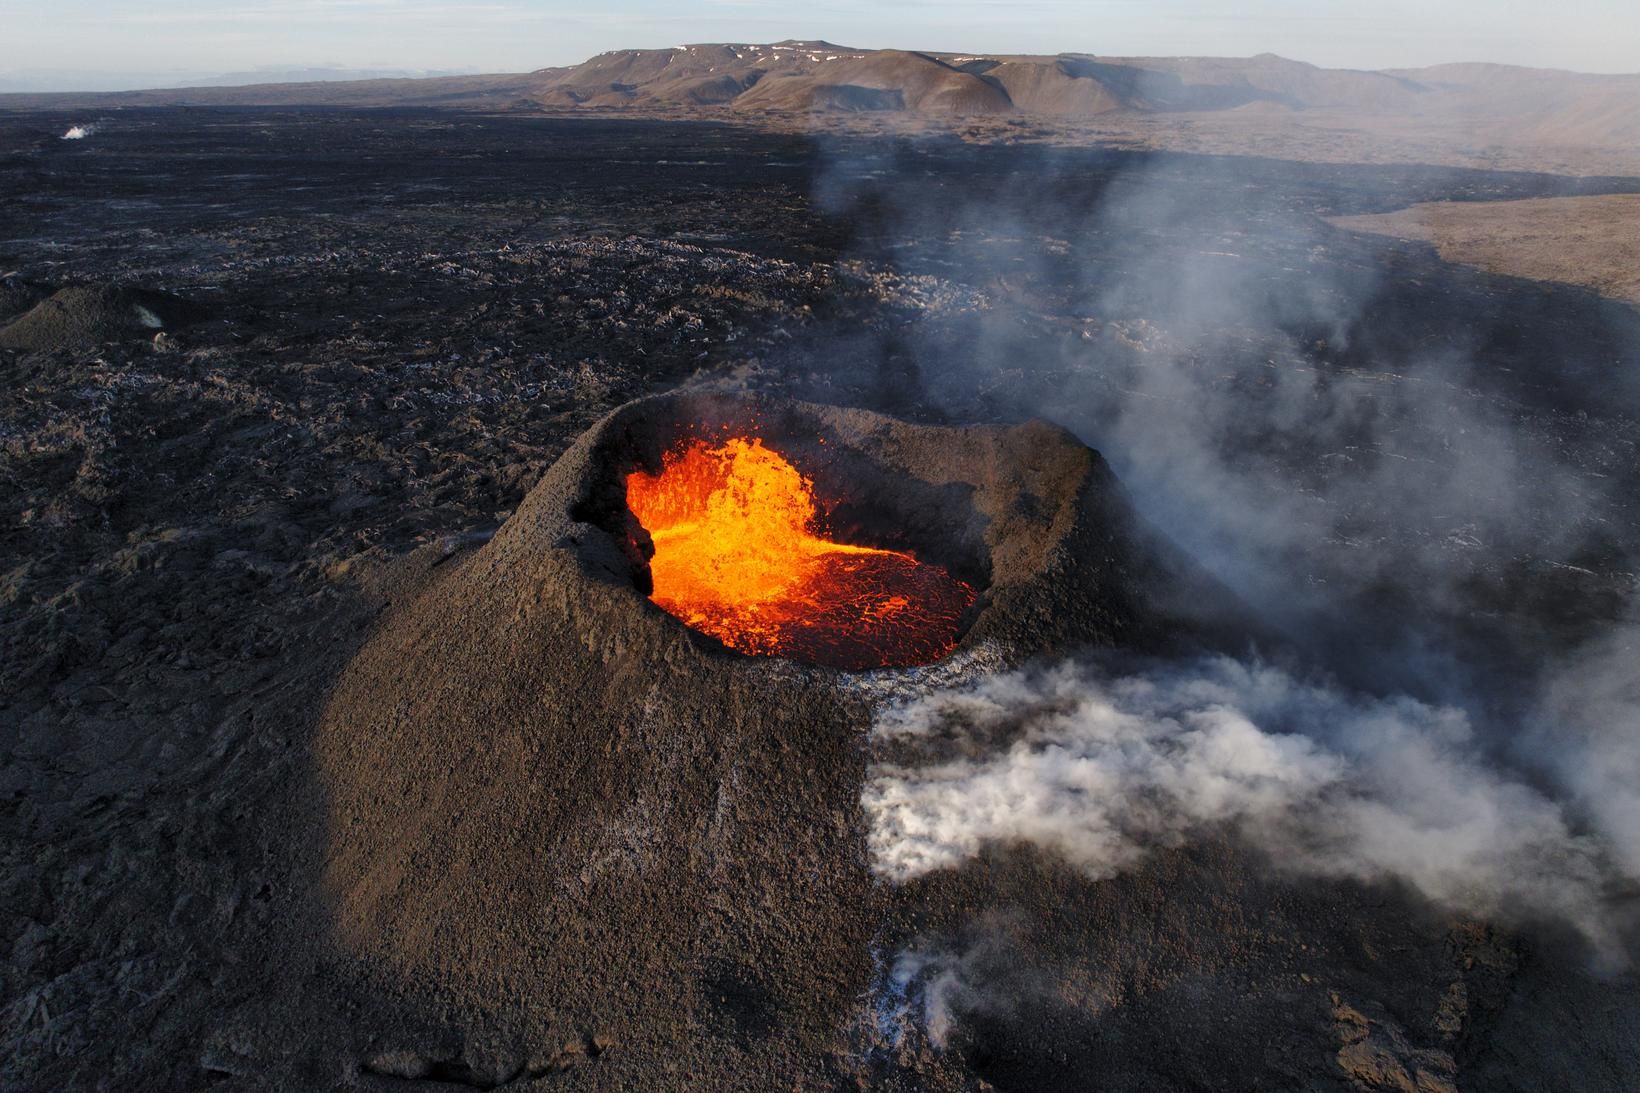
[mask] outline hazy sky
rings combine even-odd
[[[1377,0],[1174,0],[807,0],[702,0],[691,4],[650,0],[480,0],[96,0],[0,0],[0,85],[55,69],[75,74],[216,73],[265,66],[312,65],[482,71],[518,71],[576,62],[602,50],[711,41],[767,41],[790,37],[827,39],[849,45],[993,52],[1246,55],[1268,51],[1328,66],[1387,67],[1476,60],[1600,71],[1640,71],[1640,0]]]

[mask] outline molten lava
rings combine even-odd
[[[735,437],[714,448],[698,439],[666,455],[659,475],[633,471],[626,479],[627,505],[653,539],[653,601],[670,614],[742,653],[781,656],[848,669],[909,666],[937,660],[956,647],[961,617],[974,602],[975,590],[937,565],[921,562],[911,553],[833,542],[815,533],[816,508],[812,484],[788,461],[754,437]]]

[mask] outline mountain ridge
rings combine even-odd
[[[0,94],[0,109],[114,109],[131,106],[402,106],[490,110],[635,112],[739,117],[865,114],[931,119],[1014,116],[1064,121],[1204,115],[1335,115],[1375,125],[1447,127],[1454,136],[1502,145],[1522,141],[1609,147],[1640,140],[1640,75],[1602,75],[1471,62],[1384,70],[1330,69],[1268,53],[1247,57],[1119,57],[1080,52],[1045,55],[966,53],[849,47],[819,39],[766,43],[699,43],[665,48],[608,50],[576,65],[518,73],[198,87],[100,93]]]

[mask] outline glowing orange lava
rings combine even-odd
[[[848,669],[908,666],[937,660],[956,647],[961,617],[974,601],[974,590],[938,565],[922,562],[910,553],[834,542],[815,534],[816,507],[812,484],[788,461],[754,437],[735,437],[714,448],[698,439],[664,456],[661,473],[632,472],[626,479],[627,504],[654,542],[652,599],[670,614],[742,653],[782,656]]]

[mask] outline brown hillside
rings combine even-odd
[[[1016,107],[1024,112],[1056,115],[1088,116],[1103,114],[1130,108],[1132,104],[1128,98],[1099,79],[1076,71],[1062,60],[1049,64],[1027,61],[1006,61],[987,68],[984,74],[1002,86]]]
[[[737,106],[747,109],[802,110],[836,108],[849,101],[874,101],[884,104],[876,108],[897,108],[922,114],[947,115],[1002,113],[1015,109],[1005,88],[981,75],[960,69],[929,55],[887,50],[813,65],[806,71],[769,76],[735,101]]]
[[[536,96],[540,101],[593,106],[639,106],[682,107],[722,104],[734,100],[769,75],[806,76],[837,61],[861,58],[868,53],[821,42],[788,41],[769,45],[737,44],[698,44],[658,50],[623,50],[602,54],[570,69],[554,70],[538,83]]]
[[[1107,58],[1109,63],[1169,74],[1191,89],[1199,104],[1186,109],[1230,109],[1253,100],[1273,100],[1312,109],[1334,108],[1394,113],[1416,110],[1425,94],[1423,87],[1411,79],[1380,72],[1322,68],[1266,53],[1250,58]]]
[[[1391,213],[1333,218],[1338,227],[1432,244],[1443,259],[1507,276],[1584,286],[1613,299],[1640,305],[1640,194],[1616,194],[1490,202],[1425,202]]]

